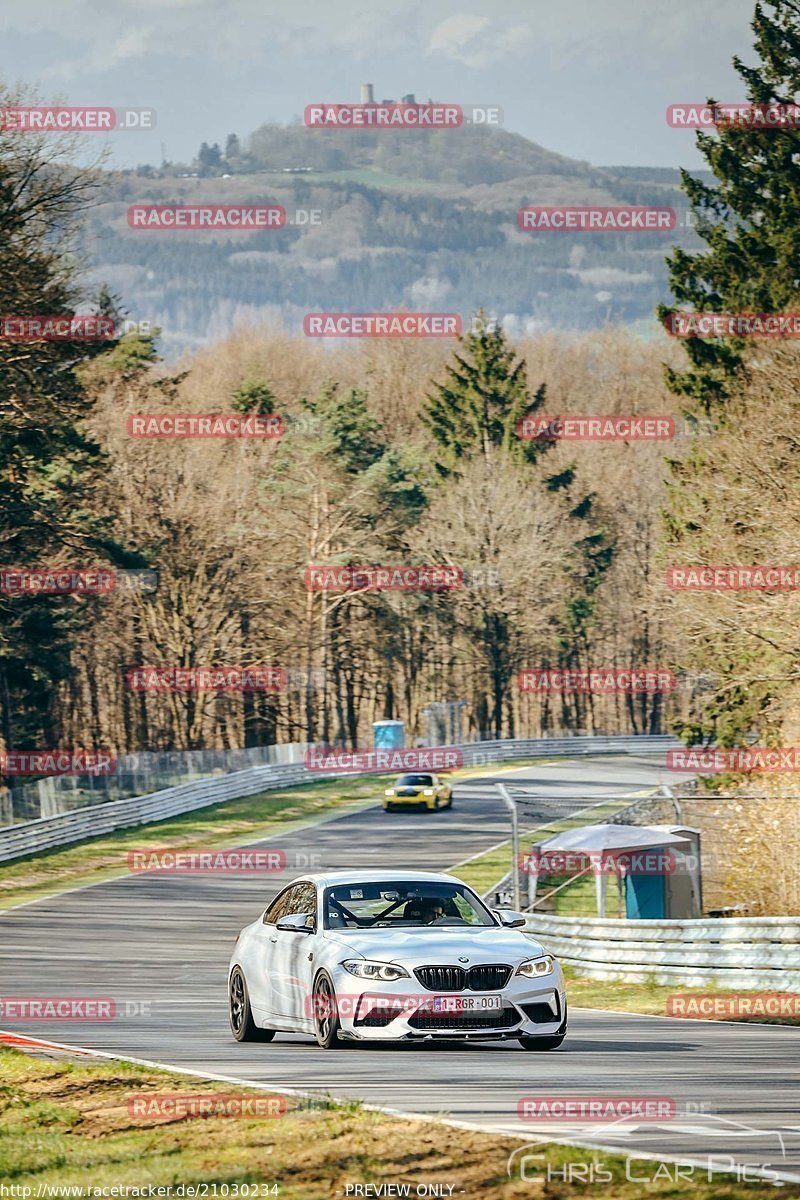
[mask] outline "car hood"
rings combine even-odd
[[[512,963],[544,954],[544,950],[537,940],[521,931],[496,927],[473,929],[439,927],[424,931],[387,931],[382,932],[338,930],[326,931],[326,938],[359,955],[381,961],[416,965],[457,964],[460,957],[469,957],[469,965],[492,962]]]

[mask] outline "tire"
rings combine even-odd
[[[440,801],[437,795],[434,800],[433,811],[440,811]]]
[[[237,965],[232,972],[229,983],[229,1014],[230,1026],[234,1039],[240,1042],[270,1042],[275,1036],[275,1031],[263,1029],[254,1024],[244,972]]]
[[[383,811],[387,813],[391,811],[392,809],[392,805],[390,804],[385,804],[383,808]]]
[[[313,994],[314,998],[314,1018],[315,1032],[318,1044],[322,1048],[328,1050],[342,1048],[343,1042],[339,1036],[340,1024],[337,1010],[335,990],[329,975],[323,971],[318,975],[314,984]],[[321,1013],[320,1009],[325,1007],[326,1000],[330,1003],[327,1011]]]
[[[453,799],[452,795],[451,795],[446,806],[448,810],[452,809],[453,805]]]
[[[565,1003],[564,1017],[557,1033],[553,1035],[541,1037],[526,1034],[520,1035],[519,1040],[521,1047],[528,1051],[549,1051],[559,1048],[566,1036],[567,1030],[567,1008]]]

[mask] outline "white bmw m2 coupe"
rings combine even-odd
[[[564,977],[558,962],[524,929],[525,919],[520,913],[489,910],[476,893],[452,875],[431,873],[370,870],[307,875],[286,886],[262,915],[240,933],[229,966],[229,999],[231,1032],[238,1041],[270,1041],[277,1031],[315,1035],[320,1046],[329,1050],[347,1042],[425,1039],[515,1039],[527,1050],[553,1050],[563,1042],[568,1024]]]

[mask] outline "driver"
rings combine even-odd
[[[428,925],[443,917],[445,912],[444,901],[434,897],[421,899],[418,903],[418,910],[420,923]]]

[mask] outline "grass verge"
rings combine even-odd
[[[688,988],[680,984],[660,985],[653,982],[635,983],[615,980],[609,981],[580,978],[570,966],[564,966],[564,972],[567,979],[570,1006],[612,1010],[646,1015],[671,1016],[667,1009],[668,998],[678,996],[686,1000],[708,996],[721,998],[736,997],[737,1001],[761,1001],[771,994],[765,991],[750,991],[712,987]],[[796,1026],[800,1026],[800,1017],[761,1015],[756,1006],[753,1017],[739,1017],[721,1016],[717,1019],[736,1020],[744,1024],[751,1022]],[[697,1018],[698,1014],[687,1004],[687,1015]],[[797,999],[800,1009],[800,995]],[[711,1015],[705,1019],[714,1020]]]
[[[125,858],[129,850],[142,847],[215,849],[291,832],[292,827],[309,820],[316,821],[380,801],[391,776],[355,776],[304,784],[232,800],[150,824],[119,830],[113,833],[0,866],[0,911],[67,890],[116,878],[128,873]],[[463,768],[450,774],[455,783],[468,777],[481,777],[540,763],[543,759],[531,759],[509,764],[487,764],[477,768]]]
[[[119,830],[108,835],[0,866],[0,909],[6,909],[18,904],[72,888],[111,879],[127,873],[126,853],[135,848],[152,846],[188,849],[200,847],[211,849],[245,843],[275,834],[288,833],[294,825],[374,802],[383,786],[376,777],[355,776],[266,792],[229,801],[146,825]]]
[[[189,1186],[206,1187],[205,1196],[276,1196],[283,1200],[311,1200],[348,1195],[417,1194],[418,1185],[439,1185],[438,1195],[460,1196],[467,1200],[516,1200],[545,1195],[551,1200],[598,1196],[596,1171],[603,1169],[602,1195],[608,1200],[639,1200],[643,1185],[626,1177],[626,1161],[622,1156],[537,1143],[524,1179],[508,1177],[507,1158],[522,1142],[450,1127],[442,1123],[407,1120],[366,1110],[357,1104],[337,1104],[286,1097],[286,1115],[275,1117],[186,1116],[154,1117],[159,1095],[204,1097],[207,1105],[220,1095],[264,1099],[264,1093],[146,1068],[122,1061],[75,1062],[62,1055],[35,1055],[0,1047],[0,1178],[19,1197],[48,1196],[47,1188],[80,1189],[63,1195],[91,1197],[91,1188],[165,1188],[164,1197],[189,1195]],[[695,1200],[750,1200],[760,1187],[720,1175],[708,1183],[700,1168],[691,1192]],[[648,1197],[670,1197],[679,1194],[671,1174],[679,1168],[631,1160],[628,1175],[656,1179],[646,1189]],[[800,1186],[788,1185],[781,1190],[784,1197],[800,1197]],[[567,1182],[563,1176],[575,1173],[575,1163],[586,1180]]]
[[[510,840],[493,847],[484,853],[451,867],[449,871],[480,893],[484,895],[507,874],[511,866],[511,844]],[[633,797],[612,799],[591,809],[579,814],[521,832],[520,843],[522,848],[527,848],[535,834],[538,842],[559,832],[575,828],[582,824],[601,822],[632,803]]]

